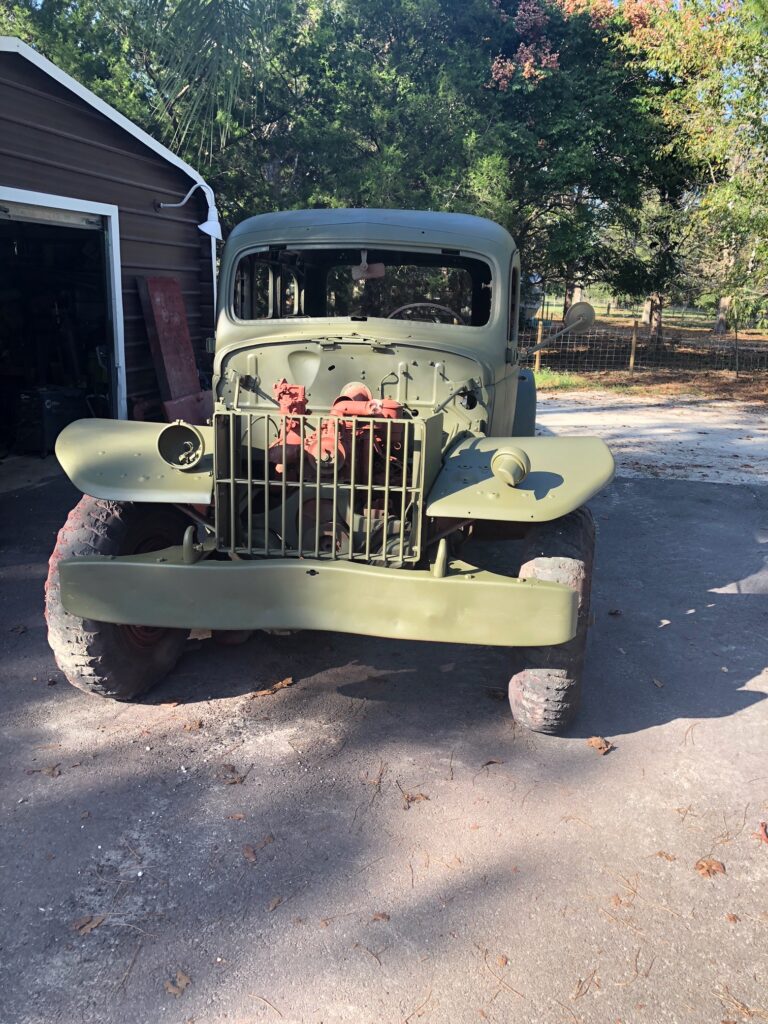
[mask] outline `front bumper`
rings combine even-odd
[[[68,612],[86,619],[148,626],[223,630],[278,629],[324,630],[401,639],[503,646],[537,646],[564,643],[576,634],[577,594],[560,584],[500,576],[459,561],[450,562],[447,575],[439,579],[427,570],[385,568],[346,561],[316,561],[289,559],[184,562],[180,547],[147,554],[119,557],[80,557],[60,562],[62,604]]]

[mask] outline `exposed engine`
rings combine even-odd
[[[283,480],[300,496],[296,516],[296,531],[299,550],[343,553],[363,547],[369,556],[377,550],[389,555],[407,548],[406,520],[411,512],[408,490],[408,461],[414,445],[408,442],[408,427],[403,406],[394,399],[375,399],[367,386],[359,381],[346,384],[326,415],[313,414],[307,408],[306,387],[281,380],[272,387],[281,414],[280,429],[268,449],[270,491],[275,501],[282,492],[274,485]]]
[[[319,462],[321,476],[337,473],[344,474],[342,478],[348,481],[352,468],[349,464],[354,432],[356,462],[367,465],[370,455],[369,449],[372,444],[379,461],[385,458],[383,434],[390,434],[391,461],[397,462],[395,453],[400,449],[397,432],[383,424],[356,421],[360,417],[390,420],[399,419],[403,412],[402,404],[392,399],[374,400],[370,389],[359,381],[348,384],[334,401],[328,417],[323,418],[319,428],[307,434],[303,429],[302,421],[293,417],[305,416],[308,412],[305,387],[298,385],[291,385],[284,379],[273,385],[273,392],[284,418],[282,430],[270,447],[270,461],[279,473],[288,473],[300,463],[302,446],[312,472],[316,472]],[[379,475],[387,469],[378,463],[376,467]]]

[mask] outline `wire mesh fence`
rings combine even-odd
[[[570,332],[554,337],[557,331],[552,328],[552,340],[548,343],[546,330],[541,337],[543,347],[532,355],[524,351],[537,344],[539,336],[536,331],[520,333],[521,365],[567,372],[639,371],[644,369],[715,370],[728,370],[738,373],[768,372],[768,342],[741,339],[735,335],[694,337],[677,336],[670,332],[659,336],[651,336],[632,329],[613,329],[597,328],[575,334]]]

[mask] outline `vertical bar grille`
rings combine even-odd
[[[394,566],[416,563],[421,556],[425,478],[425,438],[427,421],[356,416],[350,417],[227,411],[215,413],[215,479],[217,548],[239,557],[296,557],[325,560],[346,559]]]

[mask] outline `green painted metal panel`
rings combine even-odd
[[[470,437],[462,440],[447,453],[443,468],[428,497],[427,515],[438,517],[500,521],[541,522],[558,518],[581,506],[609,482],[614,475],[614,460],[606,444],[599,438],[526,437],[522,438]],[[530,459],[531,470],[522,482],[510,487],[491,473],[491,461],[494,454],[507,445],[523,449]]]
[[[455,560],[449,564],[447,577],[439,578],[427,570],[401,570],[342,562],[329,563],[280,559],[227,562],[207,560],[184,564],[181,547],[154,553],[120,558],[79,558],[61,561],[61,597],[67,611],[87,619],[154,626],[224,629],[293,628],[346,632],[403,639],[502,646],[559,644],[572,638],[576,630],[577,595],[559,584],[503,577]]]

